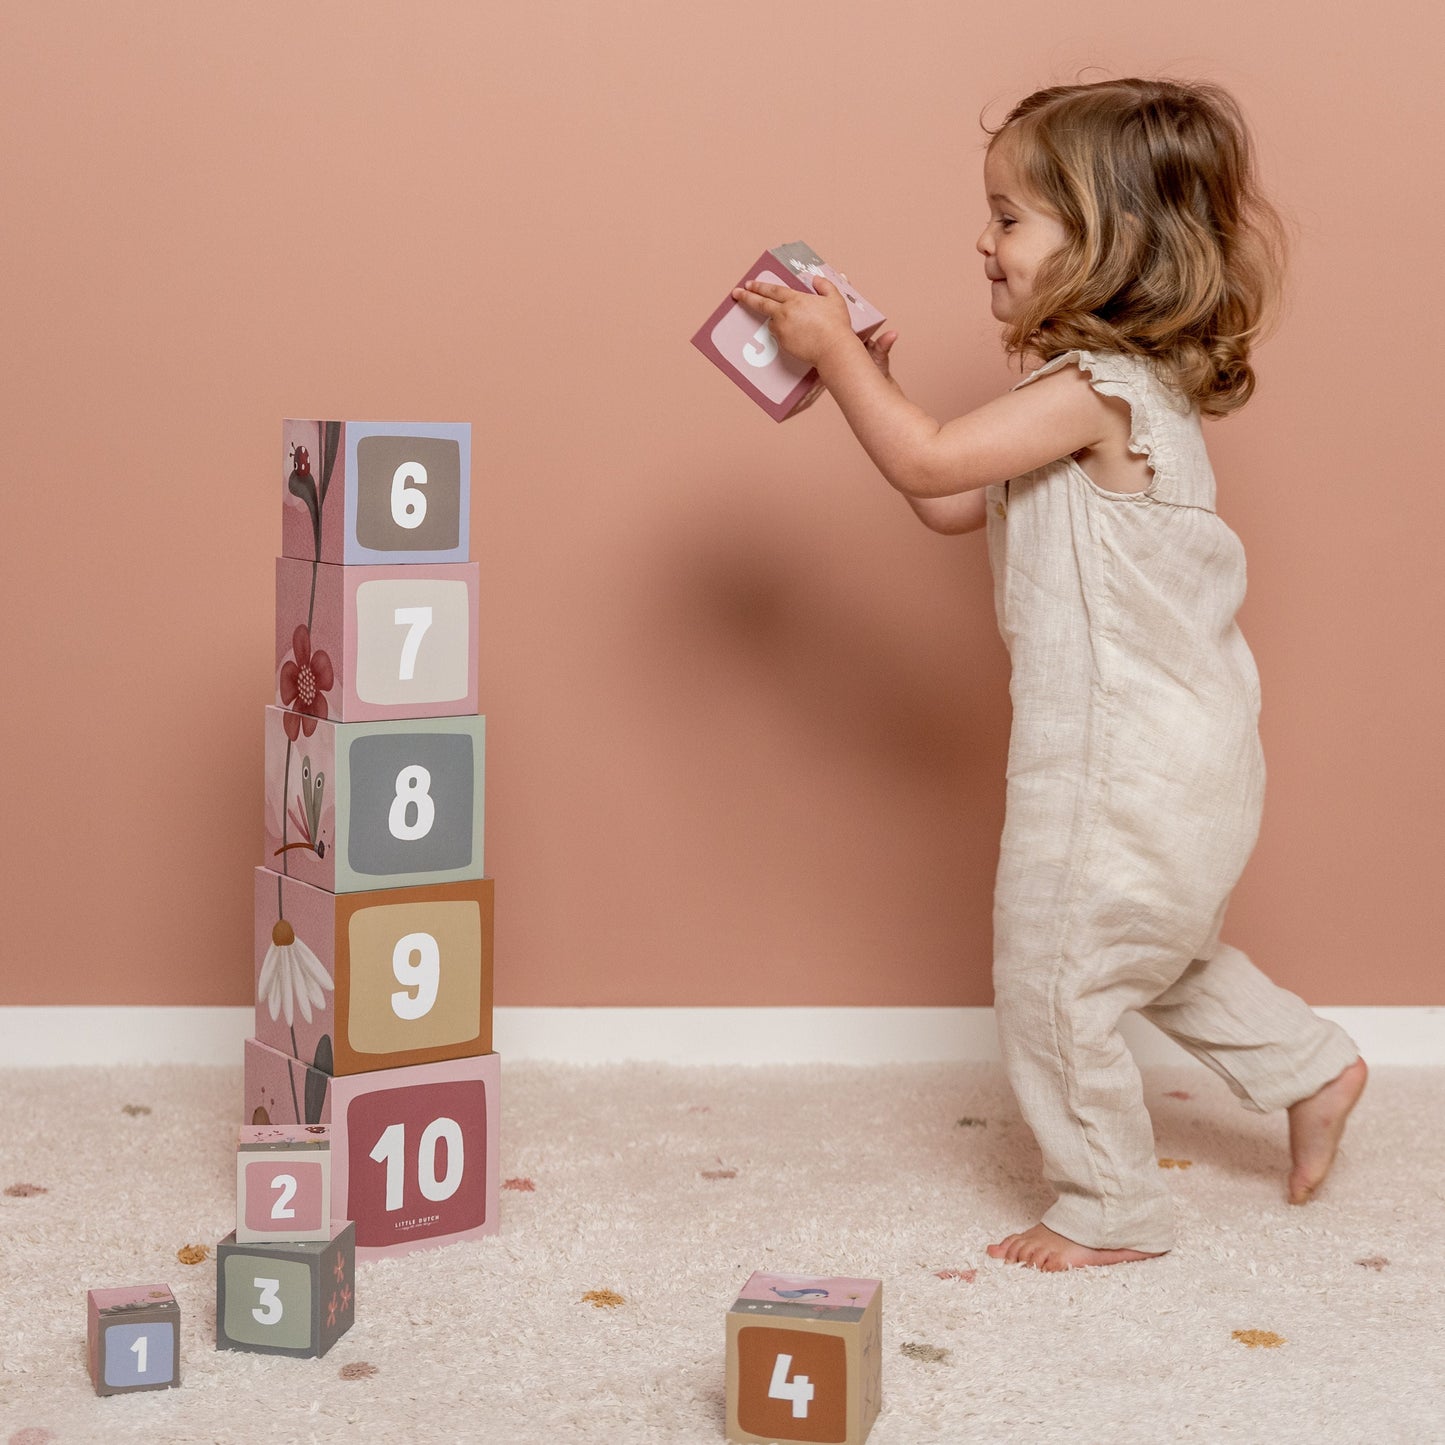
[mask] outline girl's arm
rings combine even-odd
[[[853,334],[841,293],[825,278],[817,277],[815,294],[756,280],[733,294],[751,312],[767,320],[780,347],[816,367],[823,383],[836,399],[851,429],[887,481],[911,500],[942,500],[1006,481],[1083,448],[1099,445],[1110,428],[1107,404],[1078,367],[1064,368],[1029,387],[1005,394],[944,425],[906,398],[896,384],[873,363],[868,347]],[[931,514],[952,523],[973,518],[960,502]]]

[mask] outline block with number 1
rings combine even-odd
[[[179,1307],[168,1285],[154,1285],[91,1290],[87,1292],[87,1334],[89,1370],[96,1394],[107,1395],[165,1388],[180,1384],[179,1344],[180,1326]]]
[[[881,1408],[881,1280],[768,1274],[759,1272],[749,1278],[727,1316],[727,1439],[733,1442],[827,1442],[831,1445],[862,1445]]]

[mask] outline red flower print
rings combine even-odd
[[[328,1327],[335,1326],[337,1313],[338,1301],[337,1296],[333,1293],[330,1299],[329,1304],[327,1322]]]
[[[302,731],[309,737],[315,730],[317,720],[328,718],[328,709],[324,693],[334,685],[335,675],[332,663],[325,651],[312,652],[309,629],[304,623],[295,628],[292,648],[294,660],[288,659],[282,666],[279,679],[281,701],[288,711],[282,722],[288,737],[293,743]]]
[[[352,1296],[352,1292],[349,1286],[344,1286],[340,1296],[342,1309],[345,1310],[349,1306]]]
[[[334,1263],[334,1271],[335,1277],[338,1283],[343,1282],[345,1275],[345,1261],[344,1256],[338,1253]]]

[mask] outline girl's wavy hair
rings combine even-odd
[[[1009,356],[1033,351],[1047,359],[1073,348],[1116,350],[1152,359],[1163,380],[1208,415],[1223,416],[1245,405],[1256,385],[1249,359],[1252,346],[1275,329],[1281,308],[1288,243],[1282,217],[1257,188],[1251,139],[1237,102],[1221,86],[1206,82],[1123,78],[1042,88],[1017,104],[996,129],[983,125],[990,151],[1002,135],[1013,137],[1015,166],[1027,189],[1057,216],[1069,236],[1039,268],[1029,300],[1003,334]]]

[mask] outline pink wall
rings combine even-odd
[[[895,370],[921,404],[954,415],[1009,385],[974,241],[984,221],[978,120],[1047,82],[1157,71],[1214,78],[1235,89],[1255,125],[1266,179],[1300,232],[1291,314],[1260,358],[1261,393],[1241,416],[1208,426],[1224,516],[1246,542],[1251,590],[1240,620],[1260,662],[1269,781],[1264,833],[1234,902],[1229,935],[1280,981],[1322,1004],[1442,1004],[1439,363],[1429,357],[1442,317],[1439,17],[1389,0],[1347,16],[1305,5],[888,5],[842,0],[821,19],[767,4],[382,5],[52,3],[11,9],[0,59],[4,249],[4,934],[0,1003],[243,1003],[249,999],[252,866],[259,858],[263,708],[270,696],[279,423],[286,414],[471,420],[475,439],[473,551],[482,568],[482,706],[488,717],[488,871],[498,879],[497,996],[501,1004],[987,1004],[991,889],[1002,806],[1009,703],[982,536],[933,536],[874,472],[829,402],[780,427],[764,418],[687,343],[694,329],[763,246],[803,238],[847,272],[901,329]]]

